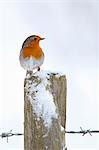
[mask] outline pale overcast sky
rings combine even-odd
[[[0,69],[0,133],[9,131],[13,128],[13,132],[23,132],[24,112],[24,94],[23,87],[25,72],[20,66],[19,61],[19,54],[21,47],[23,41],[29,36],[33,34],[41,35],[41,36],[46,38],[46,40],[40,43],[44,51],[45,55],[45,60],[43,65],[41,68],[45,70],[64,72],[67,77],[67,130],[79,130],[81,125],[85,129],[92,129],[99,130],[99,106],[98,97],[99,99],[98,90],[99,86],[98,85],[99,80],[98,73],[99,66],[98,65],[99,54],[98,47],[99,49],[98,40],[98,24],[99,12],[98,14],[99,5],[98,0],[65,0],[57,1],[53,0],[49,1],[21,1],[10,1],[0,0]],[[66,138],[68,150],[99,150],[99,134],[93,134],[93,136],[86,135],[83,137],[80,135],[71,135],[67,134]],[[23,136],[21,137],[12,137],[7,144],[5,139],[0,139],[0,150],[24,150]]]

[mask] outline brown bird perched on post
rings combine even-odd
[[[21,49],[19,58],[21,66],[26,70],[32,72],[33,72],[33,69],[37,69],[38,71],[40,70],[40,66],[43,64],[44,58],[44,54],[40,46],[39,47],[39,43],[40,41],[46,39],[44,38],[40,38],[42,37],[35,35],[31,35],[33,36],[30,36],[24,41]]]

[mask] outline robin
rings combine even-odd
[[[40,71],[40,67],[43,63],[44,59],[44,54],[40,46],[39,47],[39,43],[40,41],[46,39],[44,38],[40,38],[42,37],[35,35],[31,35],[33,36],[30,36],[23,42],[22,49],[21,49],[19,58],[21,66],[26,70],[29,72],[33,72],[33,69],[38,69],[36,70]]]

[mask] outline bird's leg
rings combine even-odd
[[[27,69],[26,76],[28,76],[28,74],[31,76],[33,72],[34,71],[28,71]]]
[[[40,67],[38,67],[37,71],[40,71]]]

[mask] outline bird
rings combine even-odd
[[[19,58],[20,64],[27,72],[33,72],[34,69],[37,69],[37,71],[40,71],[40,66],[43,64],[44,60],[44,53],[42,49],[39,44],[40,41],[46,39],[44,38],[43,38],[37,35],[32,35],[28,37],[27,37],[23,43],[22,45],[22,49],[21,47]]]

